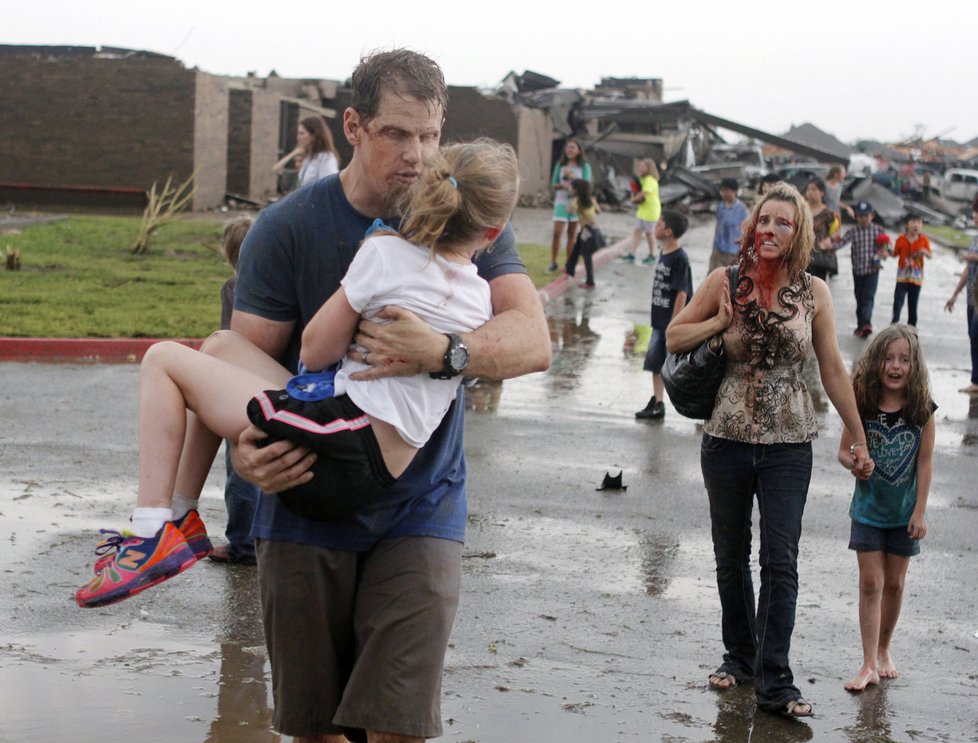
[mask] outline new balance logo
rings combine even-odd
[[[125,556],[120,560],[117,557],[116,564],[125,569],[130,570],[134,570],[138,569],[140,563],[146,556],[146,554],[134,549],[130,549],[125,552]]]

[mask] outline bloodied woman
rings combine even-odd
[[[717,336],[722,342],[728,362],[711,417],[705,421],[700,461],[709,501],[718,590],[722,612],[723,662],[709,678],[710,687],[720,692],[753,680],[759,708],[795,717],[811,716],[812,708],[795,685],[788,659],[798,593],[797,559],[803,514],[812,470],[812,441],[817,435],[815,410],[802,371],[811,348],[815,352],[824,389],[852,437],[857,472],[871,471],[863,428],[835,333],[834,310],[827,284],[806,272],[815,239],[811,211],[797,189],[778,182],[757,202],[742,231],[736,289],[731,297],[727,267],[713,271],[667,330],[668,351],[681,353]],[[760,519],[760,587],[756,599],[750,570],[752,509],[756,497]]]

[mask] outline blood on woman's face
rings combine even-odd
[[[774,200],[768,200],[761,206],[755,232],[755,251],[760,261],[780,261],[788,254],[795,234],[796,218],[796,211],[794,205],[790,202]]]

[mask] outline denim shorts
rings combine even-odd
[[[850,538],[849,549],[859,552],[881,551],[890,554],[906,557],[911,557],[919,554],[920,550],[919,540],[910,537],[906,526],[891,528],[880,528],[852,520]]]
[[[665,334],[665,329],[653,328],[649,342],[643,366],[643,370],[659,374],[661,371],[667,354]]]

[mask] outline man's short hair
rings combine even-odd
[[[366,123],[377,115],[382,95],[387,90],[402,96],[408,96],[424,102],[431,107],[439,106],[443,112],[447,109],[448,92],[442,71],[438,64],[426,56],[408,49],[395,49],[375,53],[361,59],[351,78],[352,96],[351,106]]]
[[[674,238],[679,238],[688,230],[688,219],[680,212],[674,209],[664,209],[661,214],[660,219],[672,233]]]

